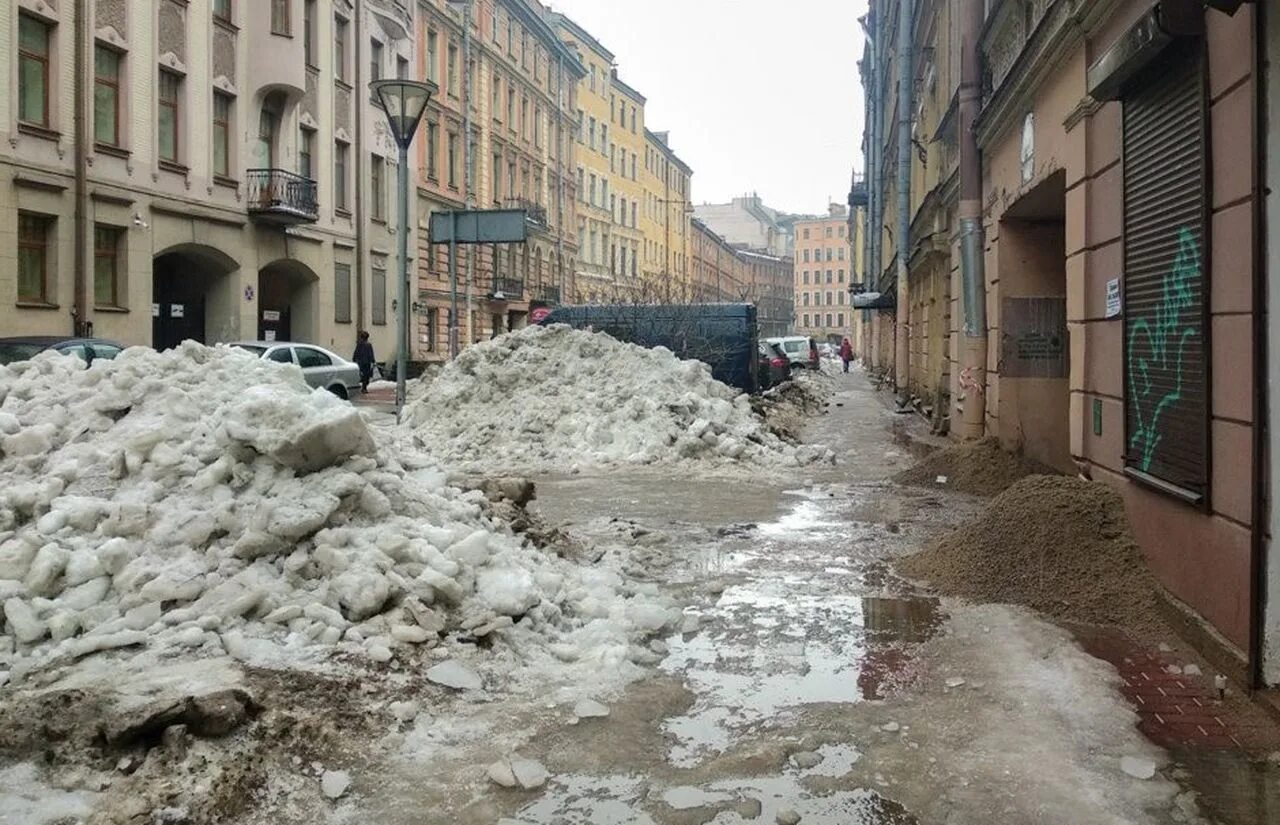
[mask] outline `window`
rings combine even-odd
[[[809,306],[810,302],[810,296],[808,292],[802,294],[803,300],[803,306]]]
[[[846,235],[846,227],[842,225],[842,226],[838,227],[837,233],[840,238],[844,238]]]
[[[637,180],[637,161],[638,155],[633,152],[631,158],[631,172],[630,176],[632,180]]]
[[[349,264],[343,263],[335,263],[335,323],[350,323],[352,319],[351,312],[351,268]]]
[[[837,326],[842,327],[844,326],[844,313],[837,313]]]
[[[810,314],[803,314],[803,327],[808,328],[810,327]]]
[[[121,241],[124,236],[124,230],[120,228],[95,225],[94,232],[94,299],[96,307],[123,307],[120,278],[124,270],[122,264]]]
[[[299,135],[299,173],[303,178],[313,179],[315,170],[313,164],[313,148],[315,131],[307,128],[301,128]]]
[[[833,292],[829,291],[826,294],[826,305],[830,306],[834,304],[834,296]]]
[[[529,133],[529,103],[527,98],[522,98],[520,110],[520,134],[527,140]]]
[[[346,82],[346,62],[348,22],[342,18],[335,18],[334,39],[334,75],[337,80]]]
[[[845,270],[841,269],[837,269],[837,283],[844,283],[845,277]]]
[[[802,282],[804,285],[808,285],[810,281],[810,274],[807,270],[802,272]]]
[[[831,262],[833,259],[833,253],[834,251],[830,248],[826,248],[826,261]]]
[[[637,204],[633,201],[631,204],[631,225],[633,228],[637,226]]]
[[[833,227],[825,227],[825,238],[829,239],[833,237]]]
[[[382,79],[382,68],[384,59],[383,46],[380,42],[375,39],[371,39],[370,44],[370,81],[376,81]]]
[[[304,58],[307,66],[316,66],[315,55],[315,6],[316,0],[304,0],[304,26],[303,30],[304,44]]]
[[[318,350],[309,347],[297,346],[294,349],[298,365],[304,369],[308,368],[325,367],[332,366],[332,360],[328,355]]]
[[[119,88],[120,54],[100,45],[95,45],[94,113],[94,138],[97,143],[113,146],[120,146],[119,123]]]
[[[458,47],[451,42],[448,48],[447,81],[448,93],[456,98],[459,94],[458,87]]]
[[[1208,227],[1211,189],[1206,161],[1208,137],[1203,42],[1192,41],[1187,49],[1161,61],[1159,70],[1139,79],[1122,100],[1123,204],[1123,342],[1126,473],[1144,480],[1158,480],[1159,489],[1196,504],[1209,493],[1211,442],[1208,330],[1205,326],[1209,287],[1205,274],[1212,271]]]
[[[542,149],[543,141],[541,124],[542,126],[543,113],[540,106],[536,106],[534,118],[534,134],[535,146]]]
[[[810,230],[807,228],[803,230],[803,240],[810,240]]]
[[[380,326],[387,324],[386,274],[385,264],[376,261],[371,270],[371,318],[373,325]]]
[[[180,150],[179,139],[181,76],[161,68],[159,78],[158,125],[159,151],[161,160],[178,163]]]
[[[386,221],[386,194],[384,186],[384,170],[385,165],[382,158],[377,155],[371,155],[371,184],[370,188],[371,214],[372,219],[378,221]]]
[[[230,178],[231,124],[231,118],[232,98],[224,93],[215,91],[213,98],[213,168],[215,176],[226,178]]]
[[[833,271],[829,269],[826,272],[826,283],[830,284],[833,283]]]
[[[19,15],[19,121],[44,127],[49,126],[48,109],[48,97],[51,27],[27,15]]]
[[[810,262],[810,250],[806,249],[803,252],[803,262],[807,263]]]
[[[837,303],[840,305],[844,305],[845,301],[845,291],[837,291]]]
[[[267,360],[278,363],[294,363],[292,352],[292,348],[284,347],[272,351],[267,355]]]
[[[448,184],[451,188],[458,189],[458,135],[453,132],[449,132],[447,139],[447,148],[448,156],[447,160],[448,170]]]
[[[18,215],[18,301],[28,303],[49,303],[48,276],[51,234],[54,219],[20,211]]]
[[[833,326],[833,316],[831,313],[827,313],[826,318],[826,326],[829,328]]]
[[[334,165],[335,209],[346,211],[348,207],[347,186],[348,182],[348,157],[349,145],[342,142],[335,142]]]
[[[433,121],[428,121],[426,129],[427,174],[429,179],[433,181],[438,180],[438,133],[439,127],[437,123]]]
[[[429,29],[427,35],[426,62],[426,79],[432,82],[438,82],[438,64],[439,60],[438,49],[438,32],[434,29]],[[495,83],[497,79],[495,75]]]
[[[226,22],[230,22],[232,15],[232,0],[213,0],[212,9],[213,18]]]
[[[291,0],[271,0],[271,30],[273,34],[282,35],[291,35],[291,29],[290,10]]]
[[[594,151],[597,147],[596,133],[597,127],[597,122],[594,116],[589,117],[589,128],[588,132],[589,136],[589,146]]]
[[[495,172],[501,168],[502,159],[500,153],[494,153],[491,169],[495,171],[491,174],[493,194],[493,199],[495,203],[501,203],[501,176]]]
[[[508,84],[507,99],[507,122],[511,131],[515,132],[517,128],[516,117],[516,93],[513,84]]]
[[[405,80],[409,79],[409,61],[405,58],[397,56],[396,61],[396,75],[397,79]]]

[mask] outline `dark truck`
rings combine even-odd
[[[756,306],[749,304],[687,304],[683,305],[610,305],[568,306],[556,308],[538,322],[544,325],[561,324],[608,334],[619,340],[646,347],[664,346],[681,359],[702,361],[709,366],[715,379],[748,393],[757,392],[757,347],[758,335]]]

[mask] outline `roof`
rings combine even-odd
[[[553,27],[561,27],[578,39],[582,41],[600,56],[611,64],[616,56],[592,35],[565,14],[558,12],[551,12],[547,17]]]
[[[646,127],[645,132],[646,139],[651,143],[658,147],[669,160],[674,163],[688,175],[692,175],[693,171],[671,148],[668,143],[668,132],[655,133]]]
[[[640,104],[646,104],[647,98],[628,84],[620,79],[615,68],[612,74],[613,84],[624,94]]]

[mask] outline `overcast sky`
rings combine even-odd
[[[547,0],[553,8],[570,16],[614,53],[621,78],[648,98],[646,120],[652,131],[670,131],[672,149],[694,169],[693,203],[728,201],[731,197],[757,190],[773,208],[802,213],[824,213],[828,199],[845,203],[854,165],[860,166],[860,144],[864,111],[857,67],[864,43],[857,18],[866,12],[867,0]]]

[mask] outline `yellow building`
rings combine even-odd
[[[644,181],[644,159],[646,148],[645,97],[618,78],[616,71],[613,76],[613,97],[611,104],[614,125],[612,131],[614,145],[610,147],[614,172],[613,187],[617,196],[613,228],[612,258],[619,300],[637,300],[643,292],[641,261],[645,239],[641,226],[646,191]]]
[[[692,212],[691,187],[692,169],[679,158],[669,145],[669,132],[656,133],[645,129],[646,145],[644,179],[646,188],[645,201],[645,217],[640,221],[645,240],[642,262],[646,295],[657,301],[686,301],[692,299],[689,259]]]
[[[551,22],[563,43],[576,52],[588,72],[577,88],[578,114],[576,145],[578,208],[578,243],[580,250],[577,274],[577,300],[587,302],[611,301],[615,288],[611,251],[614,217],[610,205],[617,202],[611,166],[610,148],[614,141],[611,107],[614,54],[570,18],[558,13],[551,15]]]

